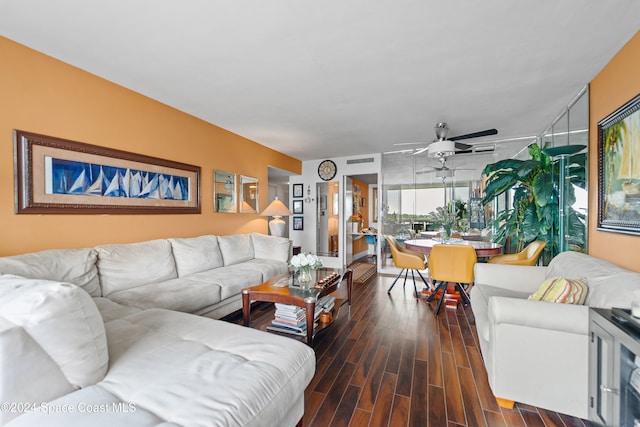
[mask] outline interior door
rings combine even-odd
[[[351,178],[345,175],[344,180],[344,209],[343,224],[345,232],[343,233],[344,239],[343,247],[345,256],[344,265],[347,266],[351,264],[353,260],[352,233],[352,224],[350,220],[353,213],[353,182]]]

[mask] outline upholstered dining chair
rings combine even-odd
[[[436,308],[435,314],[438,315],[445,297],[447,285],[451,282],[455,284],[455,288],[459,291],[464,306],[469,305],[469,299],[467,291],[474,281],[474,267],[477,261],[475,249],[471,246],[467,245],[440,244],[434,246],[429,254],[428,263],[431,278],[434,281],[435,289],[427,299],[427,302],[431,302],[434,298],[439,290],[441,290],[441,295]],[[467,290],[461,285],[468,284]]]
[[[528,245],[523,251],[515,254],[510,254],[496,255],[488,259],[488,263],[531,266],[535,266],[542,251],[546,247],[546,242],[539,240],[535,240]]]
[[[404,273],[403,289],[405,287],[409,271],[411,271],[414,287],[415,297],[419,299],[419,296],[416,285],[414,271],[417,272],[427,288],[431,288],[419,270],[424,270],[427,266],[426,260],[423,254],[401,247],[397,241],[393,236],[385,236],[391,250],[395,267],[402,269],[389,288],[387,292],[390,293],[393,288],[400,277]]]

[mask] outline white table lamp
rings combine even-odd
[[[261,214],[261,216],[272,216],[273,218],[269,223],[269,228],[272,235],[280,237],[284,237],[285,233],[286,222],[282,218],[282,216],[288,216],[292,215],[288,208],[276,197],[269,205]]]

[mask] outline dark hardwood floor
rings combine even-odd
[[[423,426],[440,427],[469,426],[542,426],[575,427],[590,426],[589,422],[519,403],[512,411],[499,408],[489,387],[478,344],[473,316],[470,308],[442,309],[438,317],[434,316],[435,301],[431,307],[422,299],[418,301],[412,296],[413,286],[409,282],[403,291],[401,280],[388,295],[386,291],[394,277],[376,275],[365,284],[353,284],[353,306],[343,305],[333,325],[317,335],[314,343],[317,359],[316,374],[305,392],[305,410],[303,426]],[[261,303],[252,308],[252,327],[264,327],[273,317],[273,304]],[[242,315],[235,313],[224,320],[242,324]]]

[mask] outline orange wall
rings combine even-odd
[[[0,256],[53,248],[93,246],[104,243],[132,242],[155,238],[253,232],[267,232],[267,218],[254,214],[213,214],[213,169],[219,169],[258,178],[261,209],[265,209],[268,198],[268,165],[297,173],[301,173],[301,162],[220,128],[4,38],[0,37],[0,95]],[[200,166],[201,170],[201,215],[18,215],[14,214],[13,129],[18,129],[86,143],[114,148]]]
[[[589,151],[590,155],[589,168],[589,254],[609,261],[635,271],[640,271],[640,264],[638,254],[640,250],[640,236],[634,236],[608,232],[597,231],[598,157],[598,134],[597,123],[634,97],[640,93],[640,31],[628,43],[593,80],[590,85],[590,134]]]

